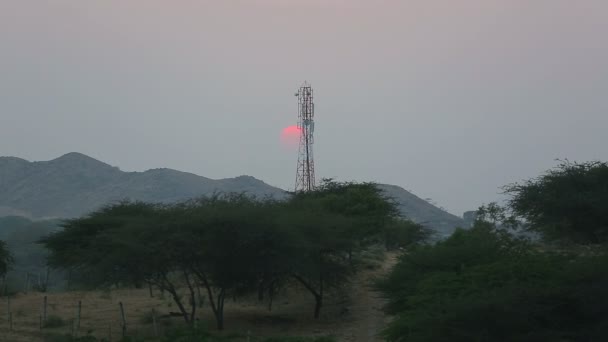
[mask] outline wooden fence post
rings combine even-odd
[[[81,314],[82,303],[80,300],[78,303],[77,313],[76,328],[76,332],[78,335],[79,328],[80,330]]]
[[[152,318],[154,333],[155,337],[158,337],[159,335],[158,327],[157,322],[156,311],[153,307],[152,309]]]
[[[48,300],[46,295],[45,294],[43,301],[43,314],[42,312],[43,323],[46,324],[47,320],[47,312]]]
[[[121,302],[119,302],[120,309],[121,313],[122,327],[122,336],[123,338],[126,337],[127,327],[126,319],[124,309],[123,303]]]
[[[10,297],[8,294],[7,296],[7,314],[8,320],[10,323],[11,307],[10,301]]]

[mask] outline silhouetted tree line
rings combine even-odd
[[[222,194],[171,205],[165,205],[137,202],[125,202],[109,206],[84,217],[66,221],[62,230],[44,238],[41,242],[50,250],[49,263],[54,267],[68,269],[81,275],[83,280],[98,287],[120,284],[140,286],[151,285],[170,295],[187,323],[194,324],[199,292],[205,293],[219,329],[224,328],[224,307],[226,299],[251,293],[272,304],[272,298],[282,288],[299,282],[315,299],[314,316],[318,318],[329,289],[344,285],[359,267],[358,256],[371,245],[382,244],[389,248],[403,247],[423,241],[431,235],[429,230],[399,216],[395,205],[371,183],[340,183],[326,179],[316,191],[293,194],[288,200],[256,199],[236,194]]]

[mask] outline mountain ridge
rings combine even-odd
[[[287,192],[253,177],[244,175],[231,178],[213,179],[182,171],[166,168],[159,168],[138,172],[127,172],[81,153],[71,152],[52,160],[31,162],[17,157],[0,157],[0,216],[18,215],[34,219],[57,218],[69,218],[81,216],[110,203],[126,200],[138,200],[151,202],[170,203],[211,194],[215,192],[241,192],[260,197],[271,196],[279,199],[288,196]],[[444,235],[451,233],[455,226],[462,226],[462,219],[438,208],[400,187],[393,185],[378,184],[387,196],[395,200],[402,214],[417,222],[425,224]]]

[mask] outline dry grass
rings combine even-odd
[[[383,302],[369,288],[369,280],[386,271],[387,267],[364,270],[351,286],[328,296],[320,320],[315,320],[313,316],[314,300],[305,290],[298,288],[291,289],[289,293],[280,294],[274,301],[272,312],[268,311],[266,303],[259,303],[254,299],[227,300],[225,309],[226,325],[226,333],[259,336],[291,335],[314,336],[334,335],[341,341],[374,341],[373,336],[381,326],[385,319],[379,310]],[[119,302],[123,302],[125,310],[129,335],[143,337],[153,337],[153,325],[146,318],[154,307],[159,316],[179,311],[168,295],[163,299],[158,292],[151,299],[147,289],[120,289],[122,290],[52,293],[48,293],[48,310],[47,315],[61,317],[67,324],[61,327],[40,329],[40,317],[44,294],[38,293],[20,294],[11,299],[11,310],[13,314],[13,330],[9,332],[6,298],[0,298],[0,341],[20,342],[25,341],[44,341],[44,336],[49,333],[70,334],[76,316],[78,301],[82,301],[82,310],[80,328],[77,332],[80,336],[88,334],[107,340],[111,333],[113,342],[119,340],[121,333]],[[209,307],[206,305],[198,311],[199,324],[214,332],[215,329],[214,319]],[[183,320],[179,317],[158,319],[161,332],[171,328],[183,325]],[[385,264],[390,265],[395,259],[389,257]]]

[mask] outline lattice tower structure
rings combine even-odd
[[[315,176],[315,168],[313,148],[314,142],[314,93],[311,85],[305,82],[296,94],[298,98],[298,126],[300,133],[299,152],[298,156],[296,182],[295,187],[295,191],[310,191],[314,190],[316,185]]]

